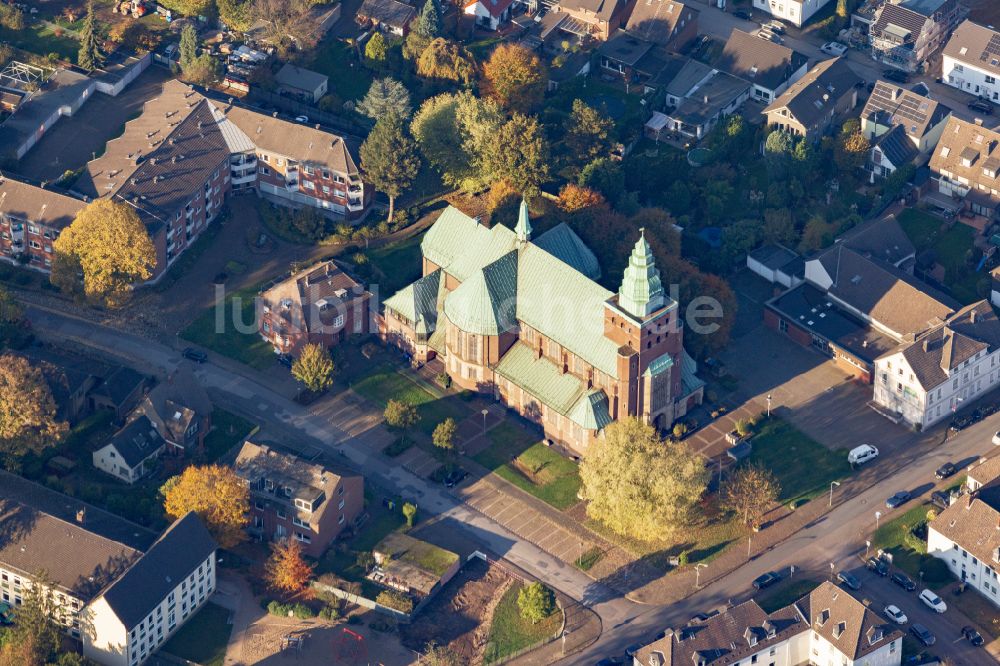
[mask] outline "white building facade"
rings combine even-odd
[[[820,9],[831,0],[753,0],[753,7],[794,25],[799,28],[805,23]]]
[[[1000,32],[965,20],[955,31],[943,51],[942,64],[942,82],[959,90],[988,99],[996,103],[1000,103],[1000,86],[997,81],[1000,76],[1000,53],[995,53],[996,48],[990,46],[1000,39]]]
[[[968,551],[960,544],[953,541],[932,527],[928,531],[927,553],[945,562],[953,575],[1000,608],[1000,558],[1000,554],[995,548],[989,561],[984,561]],[[959,506],[967,500],[963,498],[958,501]]]

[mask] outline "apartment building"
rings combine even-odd
[[[0,174],[0,256],[10,261],[26,259],[29,266],[42,270],[49,270],[52,264],[53,252],[52,244],[62,230],[71,223],[86,204],[81,200],[50,189],[44,189],[34,184],[12,179]]]
[[[370,332],[372,295],[331,260],[305,269],[263,291],[258,301],[260,336],[272,344],[277,353],[297,355],[306,344],[314,343],[329,347],[344,341],[350,335]]]
[[[142,557],[85,607],[87,629],[83,634],[83,654],[104,666],[139,666],[161,647],[208,599],[216,588],[216,544],[200,519],[192,512],[174,522],[153,544]]]
[[[753,7],[779,19],[789,22],[797,27],[801,27],[818,11],[831,1],[829,0],[753,0]]]
[[[1000,86],[996,83],[1000,74],[1000,31],[965,20],[955,29],[942,54],[942,82],[971,94],[1000,103]]]
[[[695,621],[680,629],[667,629],[665,637],[639,649],[632,661],[633,666],[737,666],[755,664],[775,666],[799,666],[807,664],[815,666],[897,666],[901,663],[903,632],[868,608],[848,592],[829,582],[825,582],[794,603],[768,614],[753,600],[732,606],[715,616],[703,621]]]
[[[965,13],[963,6],[956,0],[905,0],[901,2],[887,2],[878,9],[869,29],[869,38],[872,58],[876,60],[911,73],[922,69],[932,54],[942,46]]]
[[[936,182],[938,194],[946,196],[946,203],[950,205],[957,201],[957,208],[966,207],[973,213],[994,220],[1000,210],[1000,132],[983,127],[980,122],[968,122],[952,116],[945,127],[929,162],[932,180]]]
[[[249,532],[258,538],[269,540],[294,539],[300,543],[305,554],[318,559],[344,530],[350,529],[364,510],[364,479],[360,475],[336,471],[329,465],[303,459],[291,451],[281,450],[272,445],[247,442],[243,444],[233,468],[249,485],[253,507]]]

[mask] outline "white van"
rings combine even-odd
[[[869,444],[865,444],[852,449],[849,453],[848,458],[848,462],[852,464],[863,464],[875,458],[880,454],[877,448]]]

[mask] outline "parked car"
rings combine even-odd
[[[842,43],[836,42],[827,42],[821,46],[820,50],[829,55],[837,57],[842,56],[847,51],[848,47]]]
[[[890,69],[884,70],[882,76],[886,80],[898,83],[909,83],[909,75],[904,71],[892,68],[894,69]]]
[[[733,12],[734,17],[742,19],[748,21],[752,20],[752,15],[751,11],[744,9],[739,9]]]
[[[936,470],[935,477],[940,480],[947,478],[953,475],[956,471],[956,466],[949,462],[944,464]]]
[[[775,33],[764,29],[762,29],[755,34],[759,38],[767,40],[777,44],[783,44],[784,40],[781,36]]]
[[[886,616],[897,624],[902,625],[907,623],[908,619],[901,609],[894,605],[890,604],[884,608],[884,613]]]
[[[185,358],[201,364],[206,362],[208,358],[206,353],[190,347],[183,350],[182,355]]]
[[[925,646],[929,647],[935,644],[936,640],[935,636],[923,625],[919,623],[914,623],[910,628],[910,633]]]
[[[852,464],[863,464],[875,458],[879,455],[879,451],[875,446],[868,444],[863,444],[851,450],[848,455],[848,462]]]
[[[784,35],[786,32],[785,28],[783,24],[776,20],[772,20],[764,24],[762,24],[762,28],[765,28],[779,35]]]
[[[278,354],[277,357],[279,364],[289,369],[291,369],[294,364],[294,358],[289,354]]]
[[[295,121],[301,123],[306,124],[310,121],[309,120],[308,116],[302,115],[300,115],[295,117]]]
[[[870,557],[866,563],[866,567],[874,573],[883,577],[887,576],[889,572],[889,567],[887,562],[881,558],[875,557]]]
[[[950,498],[948,494],[942,491],[936,491],[931,494],[930,499],[932,504],[943,510],[948,508],[950,505]]]
[[[916,583],[905,574],[901,572],[894,572],[891,576],[891,581],[909,592],[915,591],[916,587]]]
[[[974,646],[979,647],[984,644],[984,639],[974,627],[970,626],[965,626],[962,630],[963,636]]]
[[[919,597],[922,602],[937,613],[944,613],[947,609],[946,603],[932,591],[928,589],[925,589],[919,593]]]
[[[968,108],[982,113],[986,115],[991,115],[993,111],[993,105],[987,100],[980,98],[976,98],[968,103]]]
[[[847,587],[856,591],[861,589],[861,581],[855,576],[848,572],[841,572],[837,574],[837,579]]]
[[[897,508],[911,499],[911,495],[909,491],[898,491],[888,498],[885,503],[887,508],[892,509]]]
[[[444,485],[449,488],[454,487],[467,477],[468,473],[459,468],[456,468],[447,475],[443,480]]]
[[[779,573],[773,571],[769,571],[754,579],[752,584],[756,591],[762,590],[775,584],[780,581],[782,577]]]
[[[997,431],[992,438],[992,443],[995,445],[1000,445],[1000,431]]]

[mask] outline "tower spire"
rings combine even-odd
[[[529,218],[528,205],[523,197],[520,205],[518,219],[515,230],[518,241],[523,242],[527,242],[531,240],[532,229]]]
[[[644,228],[640,228],[640,237],[632,251],[619,292],[619,306],[628,313],[638,318],[642,318],[661,308],[666,304],[659,271],[656,267],[651,248],[644,236]]]

